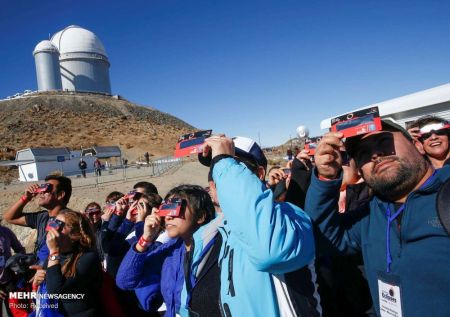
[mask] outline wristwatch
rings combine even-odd
[[[60,260],[60,258],[59,254],[54,254],[49,256],[49,260],[53,261]]]

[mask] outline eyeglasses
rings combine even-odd
[[[381,156],[388,156],[395,155],[394,137],[391,132],[384,132],[380,133],[374,134],[362,139],[355,144],[354,157],[355,162],[357,167],[361,167],[365,164],[371,161],[374,155]]]
[[[435,130],[431,130],[431,131],[426,133],[422,133],[418,138],[419,141],[423,143],[424,141],[428,139],[434,134],[438,136],[443,136],[448,134],[448,130],[444,128],[443,129]]]

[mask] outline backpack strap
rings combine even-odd
[[[446,232],[450,235],[450,177],[443,184],[439,190],[437,195],[436,202],[436,207],[439,219]]]

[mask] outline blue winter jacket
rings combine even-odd
[[[140,253],[135,251],[135,244],[131,247],[123,260],[118,272],[116,279],[117,285],[122,289],[127,290],[131,290],[135,289],[138,299],[145,311],[155,311],[159,308],[154,305],[161,291],[167,309],[166,316],[173,316],[177,313],[183,316],[189,316],[187,305],[188,297],[185,284],[183,267],[185,252],[186,254],[184,242],[180,239],[173,239],[163,245],[155,244],[145,252]],[[195,276],[199,275],[203,266],[207,259],[208,254],[204,254],[203,250],[209,246],[213,241],[214,237],[218,231],[218,226],[222,224],[223,216],[219,215],[209,223],[201,227],[194,233],[192,248],[193,252],[191,273]]]
[[[220,230],[223,241],[219,261],[221,268],[221,306],[224,316],[280,316],[286,307],[275,287],[275,274],[281,274],[294,271],[310,264],[314,257],[314,241],[311,222],[308,216],[299,208],[289,203],[275,203],[271,190],[266,188],[264,183],[243,164],[230,157],[221,159],[213,166],[213,178],[217,188],[218,196],[225,219],[224,225]]]
[[[184,241],[180,238],[174,239],[165,244],[160,245],[154,248],[141,253],[135,250],[136,244],[132,246],[124,258],[119,268],[116,278],[116,282],[119,288],[126,290],[133,290],[137,288],[141,288],[147,290],[142,292],[136,292],[140,302],[150,302],[159,292],[158,286],[160,285],[160,290],[167,308],[165,316],[174,316],[179,311],[181,294],[184,282],[183,262],[185,251]],[[146,307],[148,311],[154,311],[159,307]],[[153,290],[148,286],[153,286]]]
[[[319,239],[325,240],[334,247],[345,253],[362,252],[367,276],[374,304],[378,315],[380,315],[378,281],[379,276],[386,281],[400,284],[400,292],[403,316],[450,316],[450,306],[448,302],[450,295],[450,239],[440,223],[436,212],[436,195],[443,182],[450,178],[450,167],[444,167],[436,172],[435,176],[423,187],[411,193],[406,200],[405,207],[402,213],[400,225],[395,220],[390,227],[390,242],[389,246],[392,259],[389,274],[387,270],[387,218],[386,213],[389,207],[393,215],[396,209],[394,205],[375,196],[370,202],[370,210],[362,211],[359,218],[354,221],[352,225],[341,225],[337,210],[340,186],[343,178],[331,181],[322,181],[313,173],[311,184],[307,194],[305,209],[320,230],[321,235]]]

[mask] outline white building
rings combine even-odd
[[[58,171],[62,172],[65,176],[71,176],[80,174],[80,170],[78,166],[81,156],[87,164],[87,172],[94,172],[94,159],[99,158],[103,164],[107,164],[121,165],[121,149],[117,146],[95,146],[95,147],[78,151],[71,151],[66,148],[29,148],[21,150],[16,153],[16,160],[3,165],[17,165],[19,172],[19,180],[25,182],[44,180],[47,175]],[[114,163],[110,161],[114,159]]]
[[[409,123],[425,115],[435,115],[450,121],[450,84],[446,84],[444,85],[421,91],[375,104],[368,105],[360,108],[348,111],[323,120],[320,125],[322,129],[329,129],[331,126],[331,119],[347,113],[371,107],[378,106],[381,118],[391,118],[404,127]]]

